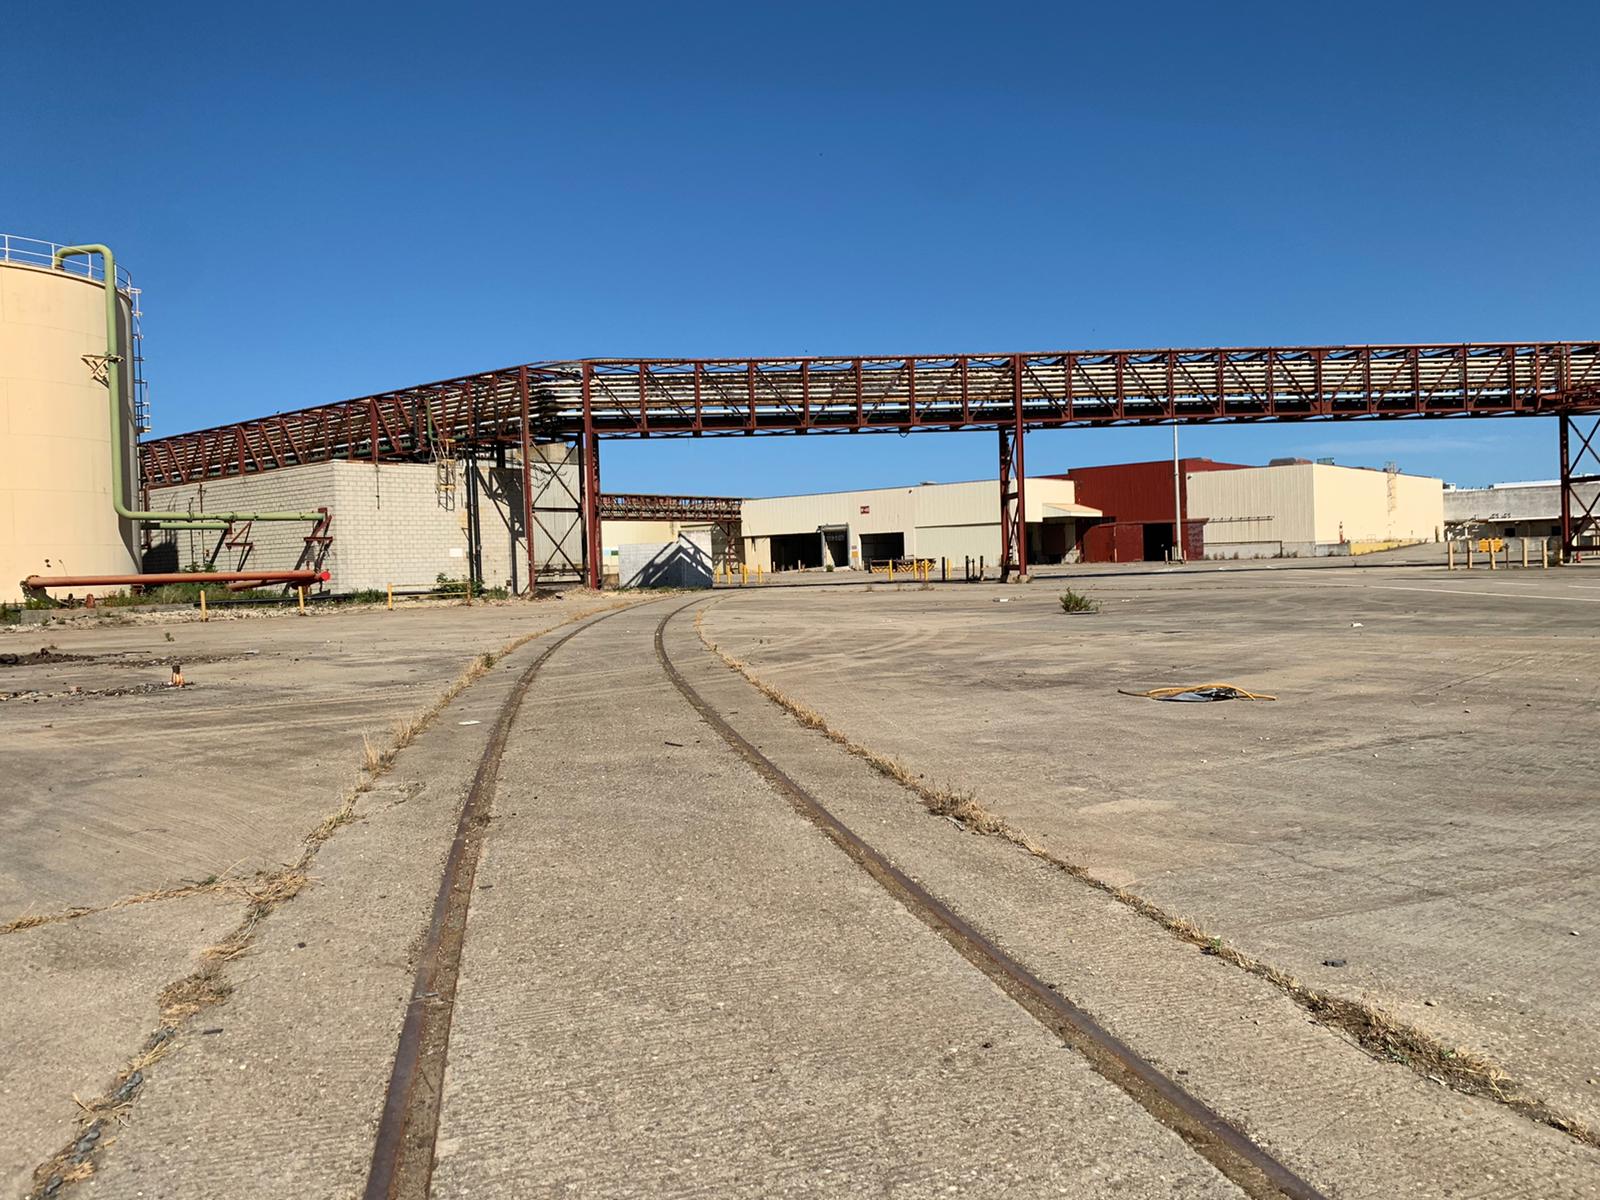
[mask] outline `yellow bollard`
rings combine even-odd
[[[389,611],[393,611],[394,606],[393,593],[393,588],[392,583],[387,585],[387,607]]]
[[[1542,569],[1548,569],[1549,564],[1548,560],[1549,556],[1548,552],[1549,548],[1547,539],[1541,539],[1541,565]]]
[[[892,583],[894,578],[894,559],[889,559],[887,566],[887,581]]]
[[[1526,569],[1529,565],[1529,558],[1528,554],[1527,537],[1521,538],[1522,562],[1522,567]]]
[[[740,587],[745,586],[748,582],[748,563],[741,563],[740,582]]]
[[[305,585],[300,585],[297,590],[298,594],[298,604],[299,610],[303,615],[305,611],[306,590]]]
[[[203,586],[200,595],[200,611],[202,623],[208,620],[207,609],[207,594],[206,590]]]

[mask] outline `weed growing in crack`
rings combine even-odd
[[[1587,1145],[1600,1146],[1600,1134],[1579,1117],[1563,1111],[1517,1086],[1500,1066],[1483,1055],[1447,1044],[1368,1002],[1336,996],[1307,986],[1291,975],[1249,955],[1204,930],[1188,918],[1172,914],[1135,893],[1094,876],[1085,868],[1060,857],[1000,816],[986,809],[970,791],[929,785],[905,764],[865,747],[829,724],[825,717],[761,679],[748,665],[726,652],[705,632],[703,608],[696,616],[695,630],[705,648],[807,728],[814,729],[915,794],[931,814],[946,817],[972,832],[1004,838],[1066,874],[1102,892],[1202,951],[1273,985],[1320,1023],[1343,1032],[1369,1054],[1401,1065],[1460,1092],[1494,1099],[1533,1121],[1550,1126]]]

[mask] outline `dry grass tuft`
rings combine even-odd
[[[362,736],[363,750],[363,767],[369,776],[377,776],[387,769],[393,759],[393,749],[386,747],[380,748],[371,741],[364,732]]]
[[[980,803],[972,791],[930,784],[903,762],[869,749],[829,724],[823,715],[793,699],[759,677],[748,665],[724,651],[704,630],[704,608],[696,615],[695,628],[703,646],[802,724],[817,731],[915,794],[928,811],[975,833],[1003,838],[1066,874],[1102,892],[1206,953],[1272,984],[1320,1023],[1342,1033],[1372,1057],[1406,1066],[1418,1074],[1463,1093],[1496,1100],[1533,1121],[1553,1127],[1590,1146],[1600,1146],[1600,1135],[1580,1118],[1560,1110],[1515,1084],[1504,1069],[1484,1055],[1448,1044],[1363,999],[1352,999],[1323,992],[1211,935],[1188,918],[1168,912],[1136,893],[1098,878],[1080,865],[1064,859]]]

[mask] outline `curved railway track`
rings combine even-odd
[[[1325,1200],[1324,1194],[1262,1148],[1245,1133],[1112,1034],[1090,1014],[1060,995],[847,825],[743,735],[692,684],[668,653],[665,635],[671,620],[704,600],[700,596],[663,614],[654,632],[655,655],[668,680],[708,726],[768,784],[903,907],[941,937],[1028,1013],[1251,1197]],[[471,893],[503,755],[527,694],[548,660],[571,640],[622,610],[615,610],[578,626],[545,646],[517,680],[492,729],[464,803],[438,891],[391,1074],[364,1195],[366,1200],[422,1200],[429,1195],[453,1008]]]

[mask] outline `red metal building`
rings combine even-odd
[[[1104,512],[1107,520],[1088,529],[1081,541],[1084,562],[1162,561],[1168,557],[1172,548],[1175,510],[1173,493],[1174,475],[1172,459],[1072,469],[1063,477],[1074,482],[1077,502]],[[1203,520],[1191,521],[1188,516],[1186,486],[1182,486],[1184,558],[1193,560],[1203,556]],[[1205,458],[1180,459],[1180,479],[1192,472],[1239,469],[1246,464],[1221,463]]]

